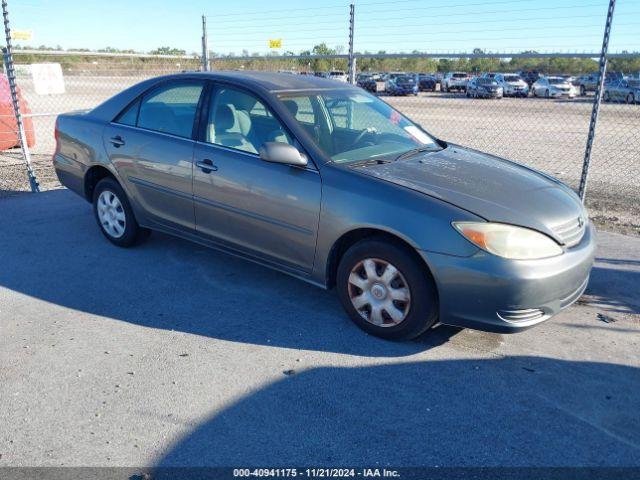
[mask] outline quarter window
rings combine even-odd
[[[141,103],[137,120],[137,127],[187,138],[191,138],[197,107],[203,88],[202,83],[184,83],[179,85],[167,86],[155,91],[143,99]],[[129,112],[125,112],[124,116]]]
[[[141,101],[137,100],[132,104],[124,111],[117,117],[116,122],[117,123],[130,126],[136,126],[139,106]]]

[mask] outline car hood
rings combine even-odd
[[[554,232],[583,216],[583,207],[577,195],[565,185],[544,175],[509,161],[461,147],[451,145],[441,151],[421,154],[407,159],[389,163],[353,167],[364,173],[448,202],[473,213],[489,221],[505,223],[527,227],[546,233],[562,243],[562,239]]]

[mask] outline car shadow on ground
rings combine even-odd
[[[598,258],[592,270],[589,285],[583,298],[583,303],[597,305],[609,312],[629,314],[640,314],[640,301],[638,297],[638,285],[640,285],[640,261],[634,260],[602,259]]]
[[[478,359],[399,363],[353,368],[333,367],[313,368],[275,382],[219,411],[176,442],[156,463],[154,478],[171,478],[169,467],[228,466],[258,467],[263,466],[433,466],[640,466],[640,388],[640,370],[632,367],[601,363],[566,361],[541,357],[510,357],[501,359]]]
[[[408,356],[448,342],[461,329],[441,327],[412,342],[388,342],[366,335],[351,322],[343,311],[334,291],[326,291],[270,269],[182,240],[155,232],[144,245],[125,250],[113,246],[101,235],[93,217],[90,205],[65,189],[5,200],[0,215],[0,286],[63,307],[147,327],[178,331],[230,341],[272,346],[380,357]]]

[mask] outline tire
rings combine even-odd
[[[627,96],[626,101],[628,104],[635,104],[635,98],[633,93],[629,93]]]
[[[441,90],[443,93],[447,93],[448,90],[446,85],[442,83]]]
[[[107,177],[99,181],[94,190],[93,197],[93,209],[96,220],[104,236],[113,244],[120,247],[128,247],[142,243],[150,235],[150,230],[139,226],[136,220],[126,193],[115,179]]]
[[[610,95],[608,91],[605,91],[603,96],[603,100],[606,104],[607,103],[610,101]]]
[[[544,97],[546,98],[549,98],[550,97],[550,93],[548,89],[546,90],[545,91]]]
[[[437,290],[432,276],[415,253],[406,248],[383,239],[368,239],[357,243],[347,250],[341,259],[338,267],[336,283],[340,300],[345,310],[356,325],[370,334],[389,340],[407,340],[415,338],[431,327],[437,320],[439,311]],[[394,266],[397,271],[385,287],[384,272],[391,272],[388,265]],[[366,269],[366,265],[375,267],[375,281],[371,281]],[[373,318],[372,302],[377,302],[377,319]],[[362,305],[359,311],[351,298],[360,299]],[[364,288],[357,287],[355,283],[361,284]]]
[[[580,88],[580,96],[586,96],[586,89],[584,85],[581,85]]]

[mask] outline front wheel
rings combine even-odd
[[[438,298],[435,283],[430,273],[415,253],[406,248],[384,240],[373,239],[361,241],[353,246],[343,255],[338,268],[336,283],[339,297],[344,308],[356,325],[367,332],[382,338],[394,340],[403,340],[415,338],[432,326],[438,318]]]
[[[635,98],[633,93],[629,93],[626,99],[627,103],[630,104],[635,104]]]
[[[103,234],[111,243],[121,247],[128,247],[140,243],[148,237],[150,230],[139,226],[135,218],[126,194],[116,180],[112,178],[104,178],[98,182],[94,190],[93,199],[94,215]]]

